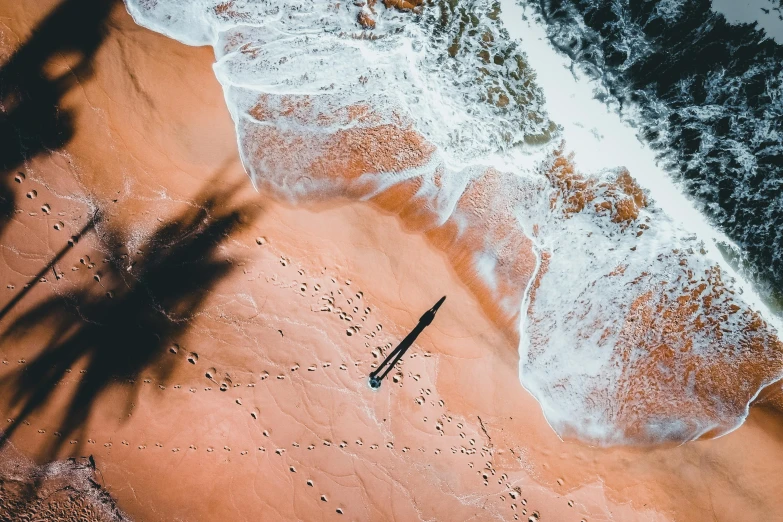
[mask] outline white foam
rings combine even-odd
[[[650,382],[633,390],[646,395],[636,402],[624,400],[630,370],[645,362],[645,345],[629,351],[627,359],[618,359],[617,345],[632,302],[648,292],[658,292],[681,274],[680,260],[671,250],[699,250],[700,240],[710,245],[708,256],[691,255],[688,266],[700,275],[719,262],[727,274],[738,276],[717,254],[716,241],[730,242],[710,225],[656,163],[653,154],[636,139],[634,131],[593,97],[590,81],[570,74],[566,60],[551,48],[542,28],[511,0],[502,0],[504,22],[512,38],[520,40],[538,80],[516,61],[514,45],[485,11],[492,6],[489,0],[459,3],[457,9],[470,8],[471,29],[465,31],[457,14],[443,27],[437,12],[427,9],[417,24],[410,15],[378,6],[376,39],[368,39],[356,26],[357,6],[312,0],[258,1],[238,0],[216,11],[216,0],[182,3],[175,0],[158,0],[152,3],[128,0],[129,11],[139,23],[190,44],[212,44],[216,54],[215,70],[236,125],[243,163],[256,186],[265,186],[291,201],[345,195],[328,178],[312,180],[306,176],[335,132],[387,123],[411,125],[438,149],[425,166],[393,172],[367,172],[352,182],[366,198],[404,180],[418,178],[421,182],[413,202],[438,216],[437,225],[451,219],[463,234],[468,228],[490,232],[515,218],[521,231],[541,230],[533,240],[537,250],[551,253],[548,268],[537,289],[535,305],[528,315],[528,302],[509,302],[508,296],[496,295],[502,307],[521,311],[520,380],[540,402],[548,420],[559,433],[573,433],[599,443],[627,442],[615,411],[628,403],[641,409],[630,418],[644,427],[643,437],[690,439],[718,425],[725,431],[743,421],[747,404],[713,404],[698,395],[684,370],[666,383]],[[640,238],[637,229],[625,229],[591,206],[569,218],[564,214],[562,201],[538,167],[560,140],[541,145],[530,145],[557,136],[548,117],[558,122],[581,170],[593,175],[600,196],[618,172],[607,168],[624,164],[657,201],[641,214],[638,222],[651,224]],[[469,184],[482,177],[488,165],[515,174],[503,178],[514,197],[488,199],[499,208],[461,209],[456,205]],[[501,267],[510,265],[518,252],[503,243],[509,238],[488,235],[483,249],[474,253],[475,268],[492,292],[500,288]],[[295,157],[285,157],[285,142],[279,151],[263,151],[256,137],[271,127],[291,142],[308,143]],[[688,334],[695,357],[723,357],[713,333],[695,329]],[[305,118],[282,110],[284,95],[308,96]],[[373,122],[362,122],[347,116],[347,106],[372,106]],[[738,278],[744,301],[763,311],[763,305],[750,287]],[[665,397],[667,393],[677,397],[654,412],[644,411],[645,401]],[[252,110],[261,95],[269,97],[269,114],[257,119]],[[725,337],[739,342],[742,328],[728,321]],[[530,280],[501,281],[519,285],[519,294],[530,295]],[[483,47],[479,39],[489,31],[495,44]],[[459,43],[456,60],[448,58],[455,41]],[[483,50],[494,53],[491,59],[479,58]],[[738,354],[730,364],[754,354]],[[494,97],[507,96],[504,107]]]
[[[676,272],[675,259],[651,268],[651,261],[675,248],[696,247],[702,241],[708,245],[708,255],[689,259],[698,272],[716,264],[737,281],[735,286],[749,303],[780,331],[780,321],[769,312],[756,292],[720,255],[717,243],[733,244],[726,236],[712,226],[656,162],[654,153],[637,138],[636,131],[594,97],[594,84],[551,46],[542,23],[537,21],[532,10],[511,0],[501,0],[503,20],[511,36],[521,40],[528,62],[537,72],[537,81],[546,94],[546,110],[561,127],[569,149],[574,151],[580,171],[597,174],[608,166],[619,165],[626,167],[654,199],[652,211],[641,216],[655,223],[641,240],[600,230],[595,221],[582,213],[566,224],[554,219],[542,225],[540,245],[553,252],[547,277],[543,279],[536,300],[538,324],[527,326],[523,334],[527,334],[520,347],[520,379],[540,402],[549,421],[559,433],[571,432],[598,442],[623,442],[623,437],[613,431],[610,394],[621,384],[622,372],[613,365],[614,352],[609,348],[617,341],[617,331],[601,340],[602,331],[593,325],[611,325],[627,315],[629,302],[640,292],[627,289],[627,283],[650,271],[654,275],[646,284],[645,290],[670,279]],[[657,434],[661,437],[693,438],[716,427],[715,419],[708,415],[688,419],[652,418],[646,423],[648,434]],[[725,412],[721,433],[727,432],[744,420],[746,409],[735,408]],[[551,348],[543,353],[530,354],[530,336],[547,336]],[[705,356],[711,352],[709,336],[693,336],[694,352]],[[621,264],[629,267],[623,277],[595,279],[597,274],[607,274]],[[562,307],[578,305],[578,311],[563,314]],[[527,217],[534,222],[544,214],[542,210]],[[597,392],[608,398],[602,404],[593,397]],[[589,237],[590,244],[579,243],[579,237]],[[554,383],[568,383],[568,388],[556,387]],[[632,245],[635,249],[632,255],[627,251]]]
[[[783,332],[783,322],[771,312],[751,284],[734,269],[720,254],[718,243],[725,244],[739,252],[739,247],[722,232],[713,226],[686,195],[684,190],[658,165],[654,152],[638,138],[638,130],[633,128],[595,96],[598,89],[594,81],[574,67],[568,57],[558,52],[549,42],[544,24],[537,19],[532,8],[515,0],[501,0],[503,22],[511,37],[521,41],[529,63],[537,73],[536,80],[546,94],[545,108],[554,121],[561,125],[569,150],[576,152],[576,163],[583,172],[596,172],[609,167],[622,166],[628,169],[636,180],[648,191],[656,206],[660,207],[681,229],[679,233],[689,237],[693,234],[708,245],[708,254],[725,272],[735,279],[745,299],[779,330]]]

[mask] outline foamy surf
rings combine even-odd
[[[654,201],[679,194],[672,186],[663,191],[654,185],[666,178],[642,176],[643,191],[630,175],[651,172],[650,159],[615,156],[611,146],[595,157],[568,117],[559,122],[554,105],[544,106],[548,77],[537,83],[534,71],[538,53],[526,58],[504,28],[496,2],[440,2],[416,12],[387,8],[382,4],[359,5],[306,1],[155,2],[128,0],[128,10],[140,24],[189,44],[213,45],[217,60],[215,68],[236,126],[242,161],[256,186],[293,202],[346,197],[367,200],[395,213],[445,251],[488,312],[520,328],[520,381],[539,401],[550,424],[561,435],[576,436],[600,444],[687,440],[726,433],[741,423],[754,396],[782,374],[781,347],[774,330],[757,312],[761,307],[706,243],[718,234],[680,203],[663,208]],[[562,137],[589,164],[587,175],[579,172],[561,144]],[[631,173],[612,167],[633,160]],[[506,17],[514,16],[514,6],[508,3]]]

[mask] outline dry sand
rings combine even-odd
[[[782,520],[783,423],[775,410],[754,408],[746,424],[726,437],[674,447],[598,449],[559,440],[517,378],[517,334],[506,317],[497,317],[454,266],[455,253],[444,254],[433,239],[414,232],[382,203],[331,202],[293,209],[252,188],[239,162],[233,126],[211,68],[211,49],[187,47],[136,26],[118,2],[101,14],[102,2],[77,2],[25,1],[0,5],[3,80],[33,94],[20,100],[6,99],[3,154],[4,192],[13,206],[2,224],[2,289],[0,407],[6,432],[24,458],[4,450],[0,493],[7,501],[14,465],[93,455],[98,470],[93,477],[131,518],[138,520],[490,520]],[[406,357],[398,374],[373,393],[365,382],[372,365],[414,326],[419,316],[444,294],[449,298]],[[7,122],[41,121],[47,140],[26,141],[24,163],[6,132]]]

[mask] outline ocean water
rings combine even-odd
[[[779,312],[783,296],[783,108],[783,20],[779,3],[768,0],[747,1],[675,0],[657,1],[539,0],[528,3],[541,17],[551,44],[571,60],[574,67],[594,80],[595,93],[632,124],[655,152],[661,164],[693,199],[701,211],[740,248],[726,253]]]
[[[629,88],[603,78],[611,66],[590,58],[604,48],[603,33],[586,22],[587,2],[539,2],[521,5],[491,0],[444,0],[429,2],[417,13],[322,0],[234,1],[127,0],[128,10],[139,24],[191,45],[211,45],[215,50],[215,71],[234,121],[244,166],[256,187],[296,203],[340,197],[370,199],[393,191],[407,196],[406,212],[428,216],[422,231],[453,230],[452,244],[470,245],[473,270],[482,277],[487,293],[519,327],[520,381],[538,400],[551,426],[562,436],[573,436],[598,444],[647,443],[721,435],[739,426],[758,391],[783,376],[777,317],[763,302],[773,294],[776,271],[763,269],[760,259],[780,263],[773,237],[751,235],[761,230],[779,238],[779,171],[753,174],[779,159],[779,73],[778,47],[751,28],[741,27],[740,43],[757,38],[742,64],[752,83],[749,61],[766,77],[757,87],[727,86],[705,69],[703,91],[725,89],[719,105],[701,95],[682,111],[667,97],[632,98]],[[649,72],[649,77],[689,98],[694,83]],[[698,129],[699,146],[687,148],[680,127],[652,119],[655,115]],[[708,124],[716,110],[730,119],[731,141]],[[737,185],[734,206],[721,206],[722,179]],[[671,2],[669,18],[692,12],[689,1]],[[627,57],[653,52],[631,38]],[[375,19],[374,29],[364,29],[357,21],[361,13]],[[595,52],[578,54],[569,46],[572,38]],[[752,212],[736,210],[756,199],[765,203]],[[528,255],[534,261],[530,270],[514,268]],[[631,17],[620,25],[636,38]],[[749,213],[754,222],[728,226]],[[742,101],[738,91],[757,97]]]

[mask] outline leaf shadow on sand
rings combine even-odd
[[[0,171],[3,175],[0,185],[0,234],[13,213],[15,199],[11,186],[17,170],[28,160],[41,153],[61,148],[69,142],[74,134],[75,115],[73,110],[62,106],[62,100],[69,92],[93,74],[92,61],[107,34],[107,22],[112,9],[119,3],[115,0],[65,0],[57,5],[36,27],[29,38],[0,66],[0,162]],[[55,69],[51,67],[53,59],[65,60],[69,66]]]
[[[100,221],[95,226],[108,262],[101,270],[116,281],[110,293],[92,281],[62,295],[55,295],[32,306],[0,333],[0,342],[43,346],[24,366],[0,379],[0,391],[16,414],[0,438],[0,447],[9,439],[28,417],[54,402],[64,400],[64,406],[58,407],[60,436],[48,438],[41,458],[49,460],[59,457],[63,446],[71,437],[78,437],[79,443],[69,453],[79,454],[83,429],[89,418],[96,400],[107,391],[122,390],[126,403],[117,405],[119,416],[126,417],[138,392],[138,378],[142,372],[159,381],[165,380],[176,362],[180,364],[186,359],[170,356],[169,349],[188,329],[214,287],[232,271],[233,261],[221,252],[223,243],[235,232],[259,215],[260,207],[252,204],[232,205],[230,201],[242,183],[226,189],[206,191],[197,196],[192,207],[156,230],[130,254],[119,233]],[[75,390],[64,397],[57,387],[65,379],[73,382]],[[69,373],[72,367],[84,368],[84,373]]]

